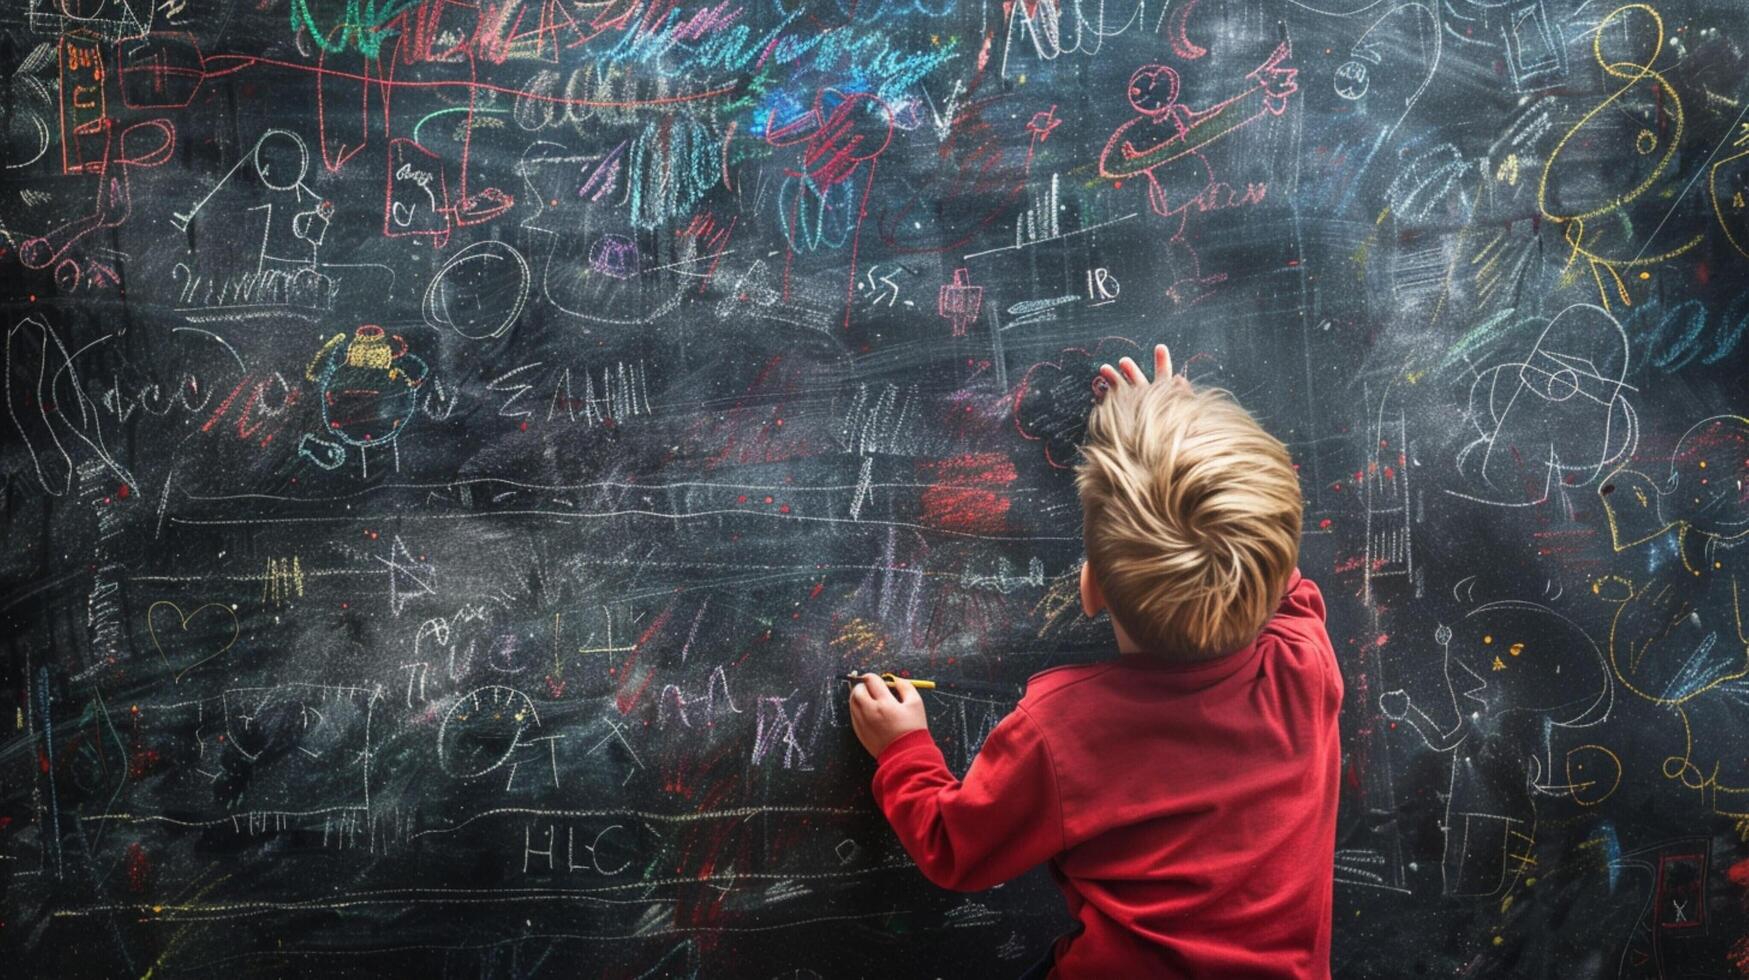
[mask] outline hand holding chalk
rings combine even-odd
[[[938,686],[935,681],[916,679],[908,679],[914,688],[921,690],[932,690]],[[890,672],[879,674],[880,679],[890,688],[895,687],[899,679],[898,675]],[[845,682],[853,685],[861,683],[863,675],[854,672],[845,676]]]
[[[877,674],[865,673],[850,692],[850,711],[853,730],[866,750],[876,758],[896,739],[912,731],[927,729],[927,720],[922,698],[914,684],[907,679],[890,675],[893,691]]]

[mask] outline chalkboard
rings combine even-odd
[[[1293,449],[1307,501],[1302,568],[1323,587],[1347,688],[1333,965],[1340,976],[1737,976],[1748,964],[1749,737],[1745,332],[1749,325],[1749,98],[1742,3],[1543,0],[721,0],[12,0],[0,14],[0,315],[5,329],[0,687],[0,951],[19,976],[1002,976],[1018,972],[1070,923],[1043,871],[987,893],[955,895],[924,882],[874,808],[838,677],[865,665],[967,684],[926,696],[935,736],[960,772],[1036,670],[1112,655],[1108,627],[1078,615],[1079,513],[1070,473],[1096,364],[1167,341],[1190,379],[1230,389]]]

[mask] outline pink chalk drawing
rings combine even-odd
[[[941,285],[938,296],[938,314],[952,322],[954,337],[965,336],[971,323],[976,320],[981,310],[984,287],[972,285],[969,280],[969,269],[962,268],[955,270],[952,283]]]
[[[1168,243],[1186,269],[1166,292],[1176,302],[1188,304],[1206,296],[1206,287],[1224,280],[1226,274],[1202,275],[1196,251],[1184,237],[1189,211],[1205,211],[1260,202],[1265,185],[1248,186],[1243,193],[1217,180],[1216,173],[1203,151],[1222,139],[1262,119],[1284,115],[1292,94],[1298,91],[1296,68],[1283,66],[1291,54],[1290,44],[1282,41],[1262,64],[1245,76],[1250,86],[1229,98],[1201,111],[1180,102],[1180,76],[1174,68],[1158,64],[1143,65],[1130,76],[1126,97],[1137,115],[1117,127],[1099,157],[1099,175],[1117,182],[1139,177],[1146,179],[1149,210],[1163,218],[1178,218],[1177,228]]]

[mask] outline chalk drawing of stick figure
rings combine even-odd
[[[1167,290],[1176,302],[1188,302],[1200,297],[1203,287],[1222,281],[1226,275],[1202,276],[1195,251],[1184,238],[1188,212],[1200,203],[1207,210],[1217,176],[1203,150],[1227,136],[1263,118],[1283,115],[1291,95],[1297,91],[1297,69],[1283,66],[1292,53],[1288,42],[1282,42],[1261,65],[1245,76],[1251,86],[1224,101],[1197,111],[1179,100],[1181,81],[1177,70],[1161,64],[1144,65],[1131,75],[1126,95],[1137,116],[1120,125],[1109,138],[1099,161],[1100,176],[1119,181],[1137,177],[1146,178],[1149,209],[1161,217],[1179,219],[1169,243],[1189,270]]]
[[[1439,626],[1434,637],[1444,650],[1444,674],[1452,718],[1449,724],[1438,721],[1401,689],[1383,693],[1378,701],[1385,717],[1410,726],[1430,749],[1451,755],[1451,774],[1442,829],[1445,836],[1442,877],[1445,894],[1461,896],[1498,896],[1535,865],[1536,795],[1576,796],[1570,783],[1570,748],[1556,764],[1555,730],[1587,728],[1605,720],[1613,703],[1613,690],[1601,650],[1580,627],[1552,610],[1530,602],[1504,601],[1478,606],[1454,627]]]
[[[329,339],[306,370],[306,380],[316,383],[321,409],[321,430],[303,435],[298,446],[299,456],[326,470],[336,469],[346,460],[349,450],[356,447],[364,476],[368,476],[368,449],[387,448],[394,450],[398,469],[398,438],[415,413],[418,391],[430,372],[425,362],[408,351],[408,343],[399,335],[388,335],[379,324],[360,325],[350,337],[341,331]]]
[[[783,229],[790,246],[789,255],[822,247],[838,248],[848,240],[850,249],[844,320],[848,327],[856,278],[860,233],[879,158],[891,143],[896,126],[893,110],[882,98],[866,93],[842,93],[825,88],[817,94],[814,106],[795,120],[774,128],[773,117],[767,117],[765,141],[774,148],[801,147],[800,160],[785,169],[785,179],[779,193]]]

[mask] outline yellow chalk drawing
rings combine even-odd
[[[340,332],[327,339],[306,368],[305,375],[305,381],[318,381],[316,370],[318,366],[324,364],[330,354],[335,348],[346,340],[347,334]]]
[[[208,610],[219,610],[231,618],[232,635],[219,649],[196,661],[175,674],[173,679],[177,683],[192,670],[226,653],[237,641],[240,636],[240,624],[232,607],[216,602],[206,603],[186,613],[174,602],[160,599],[149,607],[147,618],[148,633],[153,644],[167,668],[171,666],[169,657],[163,647],[153,621],[156,612],[162,607],[172,610],[178,617],[181,630],[186,633],[192,620]]]
[[[1627,691],[1669,710],[1682,728],[1681,749],[1663,759],[1662,775],[1708,797],[1716,814],[1749,817],[1749,766],[1716,735],[1723,718],[1734,716],[1737,694],[1749,676],[1749,632],[1745,631],[1742,565],[1726,542],[1749,535],[1749,514],[1729,473],[1749,435],[1749,419],[1722,414],[1700,421],[1681,436],[1671,454],[1668,474],[1661,479],[1624,467],[1614,472],[1598,486],[1613,549],[1619,553],[1659,540],[1671,545],[1678,562],[1647,561],[1652,570],[1640,582],[1621,574],[1606,574],[1592,581],[1592,594],[1614,606],[1607,644],[1612,671]],[[1720,451],[1734,454],[1721,461]]]
[[[1605,16],[1593,32],[1593,56],[1606,75],[1622,82],[1620,87],[1592,109],[1561,137],[1546,161],[1538,183],[1537,204],[1544,217],[1563,226],[1563,237],[1570,249],[1566,267],[1569,282],[1581,257],[1593,278],[1605,309],[1611,309],[1611,294],[1625,306],[1633,303],[1619,270],[1659,264],[1689,251],[1705,238],[1701,234],[1661,254],[1626,256],[1606,254],[1599,250],[1622,237],[1632,238],[1632,224],[1623,209],[1652,189],[1666,171],[1684,135],[1685,118],[1680,96],[1655,66],[1665,42],[1664,24],[1658,11],[1645,3],[1631,3],[1619,7]],[[1642,157],[1657,154],[1657,161],[1640,183],[1594,207],[1575,211],[1559,210],[1549,200],[1549,176],[1570,145],[1583,145],[1613,133],[1611,108],[1643,83],[1650,83],[1661,107],[1667,110],[1673,122],[1668,133],[1663,136],[1644,128],[1634,138],[1635,149]],[[1653,34],[1644,61],[1612,61],[1602,48],[1606,36],[1619,37],[1628,32],[1630,13],[1650,18]],[[1569,165],[1589,174],[1590,164],[1577,160]]]
[[[162,952],[142,976],[140,980],[151,980],[158,968],[165,965],[174,954],[178,953],[192,932],[198,932],[202,919],[191,919],[178,926],[165,943]],[[197,903],[230,879],[232,875],[222,875],[203,885],[193,895],[189,902]],[[152,909],[154,914],[161,915],[166,907],[161,904],[153,904]],[[199,909],[198,905],[191,904],[179,907],[179,910],[192,911]],[[200,874],[204,876],[212,870],[210,866]]]
[[[1040,624],[1036,636],[1042,640],[1052,630],[1068,627],[1076,622],[1081,613],[1079,585],[1079,566],[1052,579],[1045,591],[1033,608],[1032,614]]]
[[[1516,153],[1511,153],[1504,159],[1496,169],[1495,176],[1496,180],[1516,187],[1520,177],[1520,163]]]
[[[1637,589],[1629,579],[1610,574],[1592,582],[1593,593],[1617,606],[1609,627],[1608,645],[1613,672],[1626,688],[1649,702],[1668,707],[1677,707],[1725,683],[1749,676],[1749,647],[1745,641],[1737,582],[1729,582],[1738,652],[1725,658],[1729,665],[1688,680],[1681,671],[1686,670],[1695,651],[1684,648],[1671,631],[1699,616],[1693,604],[1673,584],[1653,581]]]
[[[875,625],[857,617],[846,623],[837,637],[830,641],[830,646],[844,652],[864,656],[880,654],[886,650],[887,641]]]
[[[345,355],[345,362],[348,367],[364,368],[389,371],[393,368],[394,353],[384,332],[379,329],[374,332],[360,330],[348,346]]]
[[[1749,204],[1745,200],[1743,192],[1739,190],[1732,194],[1728,208],[1722,201],[1719,181],[1720,171],[1728,171],[1749,156],[1749,123],[1742,124],[1738,136],[1733,142],[1733,148],[1744,147],[1740,151],[1713,164],[1708,171],[1708,187],[1716,218],[1731,245],[1742,255],[1749,257],[1749,220]],[[1741,226],[1733,228],[1733,219]]]
[[[281,605],[290,598],[301,598],[304,594],[304,578],[299,557],[295,555],[289,559],[281,559],[269,558],[263,577],[263,601]]]
[[[1595,744],[1583,744],[1570,749],[1566,754],[1566,777],[1569,794],[1576,803],[1585,806],[1596,806],[1608,799],[1620,785],[1622,770],[1620,758],[1608,748]]]

